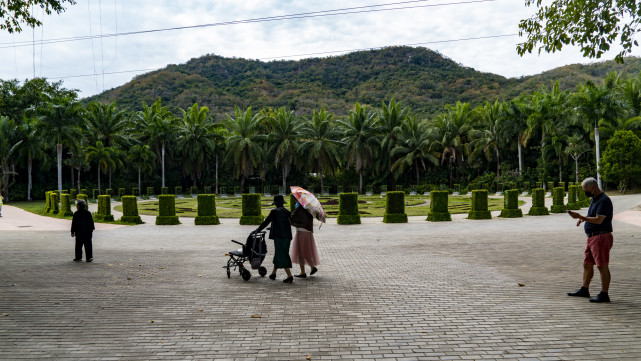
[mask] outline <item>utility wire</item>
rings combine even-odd
[[[92,37],[91,40],[92,58],[93,68],[93,72],[96,73],[96,62],[95,57],[94,42]],[[90,36],[94,36],[92,34],[92,24],[91,15],[90,4],[90,0],[87,1],[88,5],[88,16],[90,32]],[[99,87],[98,83],[97,74],[95,75],[94,75],[94,79],[96,87],[96,91],[99,91]]]
[[[416,0],[412,1],[407,1],[349,8],[319,11],[277,16],[248,19],[186,26],[154,29],[127,32],[62,38],[48,39],[43,42],[49,44],[87,40],[95,38],[104,38],[161,32],[201,28],[225,26],[243,24],[311,18],[367,13],[435,7],[460,5],[491,2],[497,1],[495,0],[466,0],[454,2],[434,4],[426,4],[377,9],[376,7],[381,7],[414,3],[421,3],[431,0]],[[10,43],[0,43],[0,48],[10,48],[16,46],[29,46],[30,44],[27,40],[14,45]]]

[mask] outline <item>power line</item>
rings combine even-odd
[[[260,58],[257,60],[270,60],[281,59],[304,56],[311,56],[326,55],[340,53],[345,53],[378,49],[382,49],[391,46],[413,46],[435,44],[456,42],[478,40],[482,40],[518,36],[515,32],[514,34],[508,34],[487,36],[473,37],[454,39],[432,41],[398,45],[391,45],[378,47],[374,47],[355,49],[351,49],[331,51],[311,53],[273,57]],[[154,68],[147,68],[149,69],[128,70],[109,72],[105,72],[106,75],[128,73],[154,71],[160,69]],[[86,74],[66,76],[54,77],[48,79],[63,79],[94,76],[102,74],[93,72],[95,74]]]
[[[51,44],[87,40],[97,38],[106,38],[118,36],[125,36],[151,33],[182,30],[224,26],[255,23],[302,19],[355,14],[389,11],[459,5],[492,2],[497,0],[466,0],[454,2],[434,4],[427,4],[386,8],[379,9],[382,7],[415,3],[422,3],[431,0],[414,0],[357,7],[310,12],[277,16],[248,19],[177,27],[153,29],[127,32],[62,38],[48,39],[44,41],[44,44]],[[6,48],[28,46],[32,43],[24,41],[15,45],[8,43],[0,43],[0,48]]]

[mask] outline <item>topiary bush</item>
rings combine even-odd
[[[547,182],[547,190],[548,192],[552,192],[552,191],[554,187],[554,182]]]
[[[472,197],[471,210],[468,214],[468,219],[492,219],[491,213],[488,209],[488,190],[473,190],[472,193]]]
[[[57,215],[59,212],[59,198],[57,192],[56,193],[55,191],[50,193],[50,209],[49,213],[53,215]]]
[[[215,195],[211,194],[198,194],[197,197],[197,215],[195,218],[195,225],[216,225],[220,224],[219,218],[216,213],[215,199]]]
[[[126,195],[126,188],[119,188],[118,191],[118,197],[121,198]]]
[[[198,187],[196,186],[191,186],[190,189],[190,194],[194,195],[198,195]]]
[[[97,201],[98,197],[100,194],[100,190],[98,189],[93,189],[92,194],[94,201]]]
[[[88,206],[88,196],[87,194],[83,194],[81,193],[77,195],[76,198],[77,201],[82,200],[84,200],[87,204]]]
[[[159,196],[159,214],[156,218],[155,225],[175,225],[180,224],[178,217],[176,216],[175,203],[175,195],[164,194]]]
[[[565,189],[566,185],[566,182],[560,182],[558,183],[558,187],[564,188],[563,189],[565,193],[566,187]]]
[[[58,216],[60,217],[73,216],[73,213],[71,209],[71,198],[70,194],[63,193],[61,196],[61,200],[60,211],[58,212]]]
[[[252,193],[248,194],[242,194],[242,214],[240,220],[240,225],[259,225],[263,222],[264,218],[262,214],[261,203],[261,195],[258,193]]]
[[[591,198],[586,195],[581,185],[577,186],[578,203],[579,203],[581,207],[589,207],[591,203]]]
[[[110,188],[106,189],[106,190],[105,194],[110,196],[113,197],[113,189]]]
[[[181,195],[183,194],[182,187],[183,186],[175,186],[175,195]]]
[[[523,216],[522,210],[518,208],[518,191],[519,190],[515,189],[505,191],[504,195],[505,199],[504,208],[499,216],[505,218],[517,218]]]
[[[136,196],[122,196],[123,215],[120,219],[121,222],[127,223],[138,224],[142,224],[143,222],[141,218],[138,213],[137,200]]]
[[[78,194],[83,194],[88,196],[89,194],[87,189],[80,189],[80,193]]]
[[[133,187],[132,190],[131,195],[136,196],[140,196],[139,188],[137,187]]]
[[[577,190],[581,187],[574,185],[570,185],[568,188],[568,202],[566,206],[567,210],[578,210],[582,207],[578,201],[577,196],[578,195]]]
[[[204,194],[212,194],[212,187],[210,186],[205,186],[204,189]]]
[[[538,189],[533,189],[532,194],[532,206],[527,214],[533,216],[545,215],[549,215],[549,211],[545,205],[545,190],[541,188],[536,188]]]
[[[361,221],[358,208],[358,193],[340,193],[339,196],[339,212],[337,220],[337,223],[342,225],[355,224],[361,224]]]
[[[168,187],[161,187],[161,194],[163,195],[167,195],[168,193]]]
[[[408,223],[408,218],[405,212],[405,193],[397,191],[395,192],[386,192],[386,207],[384,216],[383,221],[385,223]]]
[[[564,204],[564,200],[565,192],[564,188],[560,187],[557,187],[553,188],[553,204],[551,207],[551,212],[554,213],[561,213],[566,212],[567,208]]]
[[[427,220],[432,222],[441,221],[451,221],[451,215],[448,209],[448,203],[449,191],[439,191],[433,190],[430,194],[430,210],[428,214]]]
[[[50,196],[52,192],[50,191],[46,191],[45,194],[45,202],[44,213],[49,213],[51,209],[51,201]]]
[[[147,187],[147,196],[150,197],[154,195],[155,193],[154,187]]]
[[[76,199],[76,197],[78,193],[79,192],[75,189],[70,189],[70,193],[69,194],[71,198],[72,199]]]
[[[95,219],[99,221],[114,221],[114,217],[111,213],[111,195],[98,195],[98,210],[95,215]]]

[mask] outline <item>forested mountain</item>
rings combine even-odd
[[[115,101],[124,109],[139,110],[143,101],[150,104],[159,98],[173,111],[191,106],[194,102],[208,106],[217,118],[233,112],[234,106],[259,108],[284,106],[303,116],[323,106],[329,111],[342,116],[357,103],[377,106],[393,97],[403,102],[419,115],[430,115],[442,110],[445,105],[461,101],[475,106],[485,101],[510,100],[524,93],[539,90],[542,85],[548,86],[558,80],[562,89],[572,89],[578,84],[587,80],[599,80],[612,71],[635,75],[641,70],[641,58],[627,58],[624,65],[610,61],[589,65],[571,65],[555,69],[538,75],[519,78],[508,78],[494,74],[480,72],[452,61],[433,51],[424,48],[404,47],[390,47],[378,50],[362,51],[334,57],[306,59],[295,61],[275,61],[267,62],[207,55],[193,59],[184,64],[174,65],[136,77],[128,83],[85,100]]]

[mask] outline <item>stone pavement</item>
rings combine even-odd
[[[284,271],[276,282],[255,275],[247,283],[235,272],[229,280],[221,267],[226,263],[225,251],[237,248],[229,239],[243,240],[254,227],[237,225],[237,220],[226,220],[219,226],[156,226],[152,224],[96,231],[94,238],[94,263],[73,263],[73,241],[66,231],[29,231],[3,230],[0,235],[0,359],[115,360],[305,360],[309,354],[312,360],[579,360],[641,360],[641,209],[641,195],[613,197],[616,212],[625,216],[621,222],[615,215],[615,243],[612,253],[611,304],[594,304],[564,295],[580,285],[584,235],[565,214],[517,219],[468,220],[456,216],[453,222],[431,223],[413,216],[408,224],[382,224],[379,219],[369,219],[361,226],[324,225],[315,233],[322,263],[316,276],[283,285]],[[591,291],[598,293],[600,280],[596,274]]]

